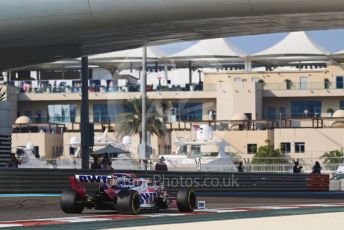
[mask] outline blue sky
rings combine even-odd
[[[250,54],[263,50],[271,46],[279,41],[285,37],[289,33],[276,33],[274,34],[254,35],[248,36],[244,36],[234,37],[228,38],[230,42],[237,46],[247,53]],[[334,30],[310,31],[306,33],[315,41],[324,48],[331,52],[339,51],[344,49],[344,29],[338,29]],[[170,53],[177,52],[187,47],[195,42],[186,42],[177,46],[173,45],[168,45],[164,46],[164,50]]]

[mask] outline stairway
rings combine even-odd
[[[1,168],[5,167],[10,157],[11,149],[11,136],[8,136],[0,135],[0,168]]]

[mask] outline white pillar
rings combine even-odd
[[[167,85],[168,79],[168,67],[166,62],[164,65],[164,80],[162,84],[163,85]]]
[[[247,56],[245,59],[245,71],[248,72],[252,71],[252,62]]]

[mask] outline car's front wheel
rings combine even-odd
[[[83,211],[84,207],[76,202],[80,199],[77,193],[77,192],[71,189],[67,189],[62,192],[61,200],[60,201],[61,209],[66,213],[80,213]]]
[[[119,192],[118,196],[117,205],[117,209],[120,214],[135,215],[136,215],[139,213],[140,209],[140,195],[137,191],[133,190],[124,190],[120,192]]]

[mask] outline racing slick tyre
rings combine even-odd
[[[176,198],[178,210],[181,212],[193,212],[196,207],[196,195],[194,191],[189,189],[182,189],[178,191],[177,196],[177,200]]]
[[[117,209],[120,214],[136,215],[139,213],[140,209],[140,195],[137,191],[133,190],[124,190],[120,192],[119,192],[118,196],[117,205]]]
[[[66,213],[80,213],[82,212],[84,208],[82,205],[76,203],[79,197],[76,191],[75,191],[71,189],[67,189],[62,192],[61,200],[60,201],[61,209]]]

